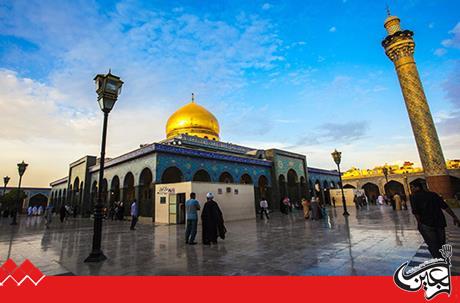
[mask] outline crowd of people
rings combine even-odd
[[[460,221],[441,197],[435,193],[428,191],[420,184],[416,182],[411,186],[412,192],[410,199],[411,208],[417,222],[418,229],[425,241],[433,257],[439,257],[439,249],[445,242],[445,232],[446,222],[442,210],[446,211],[454,220],[454,224],[460,226]],[[202,243],[206,245],[217,244],[218,238],[224,239],[227,231],[224,223],[223,214],[218,204],[214,199],[214,195],[210,192],[206,194],[206,200],[202,210],[199,202],[196,198],[196,194],[192,192],[188,200],[184,204],[186,218],[185,243],[189,245],[195,245],[198,228],[198,221],[200,216],[202,225]],[[328,216],[325,205],[319,197],[302,198],[300,202],[291,202],[288,196],[280,200],[280,212],[287,215],[295,209],[302,210],[304,219],[319,220]],[[358,192],[353,198],[357,211],[372,204],[380,206],[389,205],[396,211],[408,209],[408,200],[405,195],[396,192],[389,196],[385,195],[379,195],[370,199],[364,194]],[[77,217],[78,208],[64,204],[57,210],[50,204],[46,206],[31,206],[27,208],[27,217],[43,216],[45,220],[45,225],[48,229],[52,222],[54,214],[59,213],[59,218],[62,224],[70,216]],[[103,219],[118,220],[125,220],[125,203],[118,201],[108,208],[103,210]],[[139,216],[138,201],[132,200],[130,207],[131,222],[130,229],[135,231]],[[260,212],[260,219],[270,220],[269,204],[266,198],[262,197],[259,202]],[[330,203],[335,207],[336,202],[333,196]],[[201,216],[197,215],[201,211]]]

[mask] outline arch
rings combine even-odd
[[[311,197],[315,196],[313,183],[311,179],[309,179],[308,182],[309,193],[310,197]]]
[[[80,208],[82,208],[84,201],[84,182],[82,181],[80,182],[79,193],[79,198],[78,203],[80,206]]]
[[[325,180],[324,179],[322,188],[325,201],[326,204],[331,205],[330,190],[329,192],[330,186],[329,181]]]
[[[62,204],[63,198],[62,193],[62,189],[59,189],[58,194],[58,202],[59,208]]]
[[[244,174],[240,177],[240,183],[243,184],[253,184],[253,181],[250,175],[246,173]]]
[[[80,190],[79,186],[80,184],[79,178],[77,177],[74,181],[73,186],[73,190],[71,194],[71,202],[73,207],[75,207],[79,200]]]
[[[286,181],[285,176],[282,174],[280,174],[278,178],[278,184],[280,197],[281,201],[283,199],[287,196]]]
[[[211,178],[209,174],[206,170],[202,169],[201,169],[197,171],[196,171],[194,175],[193,176],[192,181],[203,182],[211,182]]]
[[[174,166],[170,167],[169,167],[165,170],[164,171],[161,178],[161,183],[175,183],[182,182],[183,180],[183,175],[182,171],[178,168]]]
[[[107,201],[108,197],[108,182],[106,178],[104,178],[102,182],[102,186],[101,197],[102,203],[105,204],[109,201]]]
[[[300,192],[301,198],[306,198],[308,196],[308,192],[307,187],[306,180],[304,176],[301,176],[300,179],[300,186],[301,194]]]
[[[98,190],[97,181],[93,181],[91,188],[91,203],[93,207],[96,204],[97,200]]]
[[[405,195],[405,193],[403,184],[397,181],[393,180],[392,180],[387,183],[386,183],[384,187],[385,189],[385,193],[390,197],[397,193],[400,195]]]
[[[262,176],[259,176],[255,190],[255,201],[254,199],[256,213],[260,210],[259,203],[262,199],[266,199],[270,208],[271,198],[270,191],[268,187],[268,180],[266,176],[264,175],[260,175]]]
[[[292,169],[289,169],[287,175],[287,193],[290,200],[292,204],[296,204],[300,201],[299,192],[299,188],[298,177],[296,171]]]
[[[421,178],[416,178],[416,179],[410,182],[409,184],[411,185],[415,182],[420,182],[425,190],[427,190],[427,184],[425,179]]]
[[[356,189],[356,187],[350,184],[346,184],[342,187],[345,189],[347,188],[352,189]]]
[[[139,199],[139,214],[142,216],[153,216],[153,198],[152,184],[153,176],[151,170],[148,168],[144,168],[141,173],[139,179],[139,191],[138,195]]]
[[[362,188],[365,192],[365,194],[368,198],[368,200],[372,203],[374,203],[379,195],[380,195],[380,191],[378,185],[375,184],[370,182],[368,182],[362,186]]]
[[[123,201],[126,206],[126,203],[130,204],[135,198],[134,179],[134,175],[130,172],[128,172],[125,176],[123,180]],[[125,206],[125,210],[129,209]]]
[[[111,182],[110,191],[111,195],[110,198],[110,202],[112,205],[112,203],[120,201],[120,180],[118,176],[116,175],[112,178]]]
[[[337,184],[333,181],[331,181],[331,185],[330,183],[331,188],[336,189],[337,188]]]
[[[233,183],[234,181],[233,177],[230,173],[226,172],[223,172],[219,177],[219,182],[222,183]]]
[[[29,206],[39,206],[46,207],[48,201],[48,197],[45,195],[41,193],[38,193],[30,197],[29,202]],[[52,205],[55,206],[55,201],[52,201]],[[56,192],[55,191],[54,196],[56,196]]]

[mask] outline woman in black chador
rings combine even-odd
[[[222,214],[222,213],[217,203],[213,199],[214,197],[212,193],[206,193],[207,201],[204,205],[201,215],[202,223],[202,234],[203,244],[208,245],[212,243],[217,245],[217,237],[219,236],[224,240],[226,231]]]

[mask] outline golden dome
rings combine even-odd
[[[219,141],[219,126],[218,121],[215,116],[203,107],[195,103],[193,93],[192,95],[192,101],[179,109],[171,115],[166,124],[166,134],[168,139],[176,136],[182,134]]]

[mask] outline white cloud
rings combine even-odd
[[[337,30],[335,26],[332,26],[329,30],[329,32],[333,32],[331,33],[336,32],[336,30]]]
[[[273,5],[269,3],[265,3],[262,5],[262,9],[264,10],[268,10],[272,8],[273,6]]]
[[[460,23],[459,21],[456,25],[450,32],[448,33],[453,35],[451,38],[443,40],[441,44],[445,47],[458,48],[460,48]]]
[[[435,50],[434,53],[435,55],[439,57],[444,56],[447,52],[448,51],[444,48],[439,48]]]

